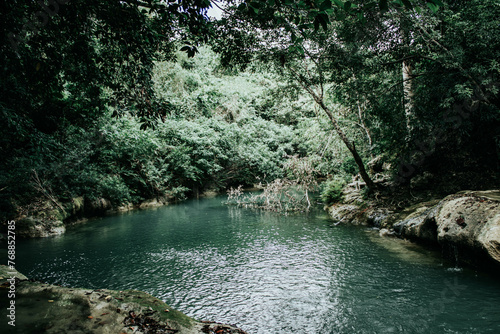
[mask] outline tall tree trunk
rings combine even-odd
[[[367,172],[362,159],[358,153],[354,143],[348,139],[346,135],[342,129],[333,115],[332,111],[326,106],[324,102],[322,97],[318,96],[311,88],[307,83],[307,80],[300,75],[294,70],[289,66],[290,71],[294,74],[296,79],[298,80],[300,84],[313,98],[318,105],[322,108],[329,118],[334,127],[335,130],[348,149],[352,155],[358,167],[360,175],[367,187],[371,190],[375,190],[377,188]]]
[[[416,118],[414,114],[415,109],[414,106],[413,72],[410,54],[411,46],[410,44],[411,38],[408,19],[404,15],[400,15],[400,29],[402,44],[403,55],[402,68],[403,90],[403,106],[405,114],[407,133],[407,143],[413,138],[415,126]]]
[[[372,159],[374,158],[373,151],[373,143],[370,131],[366,124],[364,120],[364,113],[360,103],[358,99],[357,103],[358,111],[358,116],[360,124],[360,127],[365,131],[370,149],[370,155]]]
[[[414,96],[413,79],[412,66],[409,60],[404,60],[402,63],[403,92],[403,102],[405,114],[407,131],[407,137],[409,141],[413,137],[415,124],[414,105]]]

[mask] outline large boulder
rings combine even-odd
[[[474,191],[467,191],[448,196],[433,206],[423,206],[408,215],[405,219],[394,225],[394,229],[402,236],[409,239],[433,245],[439,246],[458,260],[472,265],[481,266],[493,264],[500,269],[500,190],[478,192]]]

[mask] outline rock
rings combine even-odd
[[[409,210],[405,210],[410,212],[405,218],[394,225],[394,230],[400,235],[408,239],[429,245],[434,247],[437,243],[437,236],[435,216],[437,208],[439,207],[439,203],[435,206],[431,206],[436,202],[426,202],[413,207]]]
[[[86,199],[85,202],[85,212],[92,215],[97,215],[105,213],[108,210],[112,209],[112,205],[110,200],[103,198],[99,198],[95,199]]]
[[[158,207],[163,206],[168,203],[168,200],[166,198],[160,197],[158,198],[156,198],[144,201],[139,205],[139,208],[143,209],[150,208],[154,208]]]
[[[383,228],[387,227],[390,221],[391,213],[389,210],[382,208],[373,208],[375,209],[371,209],[367,210],[367,222],[371,225],[379,228]]]
[[[396,233],[393,231],[388,230],[390,229],[383,228],[381,230],[380,228],[379,235],[382,237],[396,237]]]
[[[5,265],[0,265],[0,286],[2,286],[7,283],[8,283],[7,279],[9,279],[13,277],[17,279],[18,280],[29,280],[26,276],[19,272],[14,268],[9,267]]]
[[[60,220],[49,219],[29,216],[30,217],[25,217],[16,221],[16,235],[22,238],[26,238],[43,237],[53,236],[63,234],[66,230],[64,223]]]
[[[172,308],[159,299],[140,291],[133,290],[117,291],[104,289],[94,290],[90,293],[84,289],[64,287],[36,282],[28,281],[26,277],[16,271],[16,329],[20,333],[92,333],[101,334],[124,333],[159,333],[202,334],[204,328],[224,328],[224,333],[236,333],[243,334],[244,332],[232,326],[224,325],[211,322],[199,322]],[[10,275],[11,270],[5,266],[0,266],[0,275]],[[5,319],[8,311],[6,307],[0,310],[0,316]],[[3,328],[5,322],[0,325],[0,332]],[[169,312],[162,311],[169,308]],[[6,279],[5,283],[10,284]]]
[[[411,213],[404,219],[394,225],[394,230],[402,236],[411,240],[437,246],[449,251],[461,261],[476,266],[487,266],[492,263],[500,268],[500,191],[478,192],[468,191],[448,196],[435,205],[431,207],[425,205],[418,208]]]
[[[77,198],[73,198],[71,202],[71,211],[72,215],[76,215],[83,214],[84,210],[84,198],[82,197],[75,197]]]
[[[58,235],[65,233],[67,225],[85,222],[88,220],[84,217],[93,217],[111,213],[115,213],[129,211],[138,208],[153,208],[165,205],[169,203],[172,198],[166,197],[160,197],[150,200],[145,201],[137,207],[130,203],[117,207],[113,208],[111,201],[104,198],[91,199],[80,197],[75,197],[71,201],[55,204],[50,201],[41,202],[35,209],[31,210],[25,215],[16,218],[16,235],[22,238],[47,237]]]
[[[370,207],[364,208],[354,203],[348,204],[337,204],[327,208],[334,221],[359,225],[368,224],[380,228],[380,236],[389,236],[393,234],[409,240],[435,248],[441,248],[444,254],[448,253],[452,257],[460,262],[469,264],[476,267],[491,268],[500,270],[500,190],[493,190],[489,191],[464,191],[446,197],[440,200],[434,200],[417,204],[395,213],[383,208]]]
[[[122,205],[116,208],[116,211],[119,212],[125,212],[130,211],[134,209],[134,205],[131,203],[127,203],[129,204]]]
[[[440,245],[458,250],[459,259],[472,264],[476,262],[483,262],[480,257],[484,254],[500,265],[500,201],[483,196],[479,193],[472,192],[468,192],[460,195],[460,197],[450,196],[443,200],[442,206],[436,216],[438,236],[437,237]],[[489,194],[495,194],[495,191]]]
[[[367,220],[364,212],[359,210],[361,209],[355,205],[337,204],[329,207],[328,208],[329,213],[332,218],[338,223],[348,223],[356,225],[367,225]]]

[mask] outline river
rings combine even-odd
[[[325,213],[319,210],[310,214],[286,216],[221,205],[223,197],[193,200],[152,210],[140,211],[96,219],[71,228],[63,236],[19,241],[17,247],[17,268],[29,277],[56,284],[85,288],[134,289],[145,291],[163,300],[175,308],[195,318],[233,324],[253,334],[304,333],[310,334],[349,333],[500,333],[500,281],[485,274],[455,267],[454,263],[443,261],[440,255],[400,240],[379,237],[377,231],[364,227],[334,225]]]

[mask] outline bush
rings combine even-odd
[[[323,202],[327,205],[335,203],[341,202],[343,194],[342,191],[344,187],[347,183],[345,179],[339,176],[335,176],[335,177],[327,181],[322,185],[321,198]]]
[[[129,189],[121,177],[114,175],[107,175],[101,179],[98,185],[98,191],[102,197],[110,200],[114,204],[123,204],[128,203],[132,201],[131,196]]]

